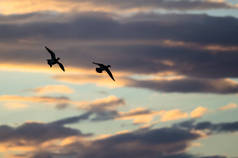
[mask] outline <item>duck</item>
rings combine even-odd
[[[47,59],[47,62],[50,67],[51,67],[56,64],[58,64],[63,71],[65,71],[65,69],[62,63],[59,62],[60,58],[58,56],[56,59],[56,56],[54,52],[46,46],[45,45],[45,49],[50,53],[51,57],[51,59]]]
[[[101,73],[104,71],[108,72],[107,73],[114,82],[115,80],[109,68],[111,68],[111,65],[105,65],[100,63],[92,62],[94,64],[100,66],[96,68],[96,72]]]

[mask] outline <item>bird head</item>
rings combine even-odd
[[[106,66],[109,68],[111,68],[111,65]]]
[[[58,56],[57,61],[61,59],[59,58]]]

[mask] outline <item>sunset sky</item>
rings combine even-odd
[[[0,106],[0,158],[6,158],[238,158],[238,4],[238,0],[0,0],[0,71],[1,75]],[[65,73],[56,65],[50,68],[46,60],[50,58],[50,54],[45,50],[45,46],[53,49],[65,67]],[[99,74],[95,70],[96,66],[92,64],[93,61],[111,65],[111,70],[114,75],[116,82],[112,81],[106,73]]]

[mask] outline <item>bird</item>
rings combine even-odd
[[[92,62],[94,64],[100,66],[96,68],[96,71],[99,73],[101,73],[105,70],[111,78],[114,82],[115,80],[110,70],[108,69],[112,67],[109,65],[105,65],[100,63]]]
[[[56,59],[55,53],[46,46],[45,45],[45,49],[50,53],[51,57],[51,59],[47,59],[47,63],[51,66],[49,67],[52,67],[52,65],[58,64],[63,71],[65,71],[65,69],[62,63],[59,62],[60,58],[58,56]]]

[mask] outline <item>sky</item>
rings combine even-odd
[[[0,157],[9,158],[159,158],[238,158],[238,70],[238,0],[104,0],[0,0],[0,84]],[[54,51],[66,68],[64,73],[57,64],[51,67],[47,64],[50,54],[45,50],[45,45]],[[109,65],[116,81],[115,82],[104,72],[99,74],[95,70],[96,66],[92,62],[102,63]]]

